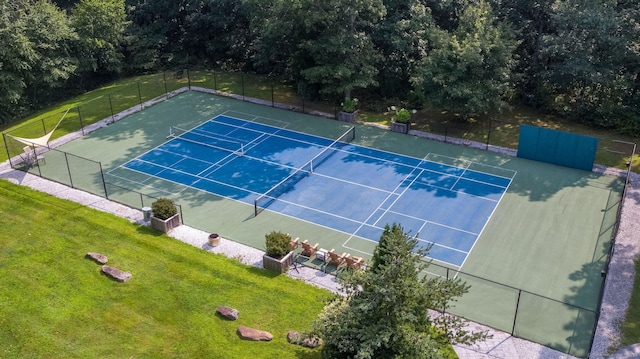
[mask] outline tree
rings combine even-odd
[[[462,329],[462,320],[455,317],[444,316],[436,322],[431,321],[428,308],[444,308],[452,301],[466,292],[469,288],[459,280],[450,280],[423,277],[421,273],[429,265],[423,259],[426,249],[418,249],[418,241],[404,233],[401,225],[386,226],[375,251],[369,270],[352,272],[342,280],[342,290],[346,296],[337,296],[328,303],[314,324],[314,329],[324,340],[323,357],[334,358],[408,358],[425,359],[442,357],[438,349],[448,341],[469,344],[488,337],[485,332],[471,333]]]
[[[433,25],[430,9],[417,0],[384,0],[384,5],[387,10],[387,15],[378,25],[372,35],[373,42],[381,55],[381,61],[378,67],[379,72],[376,78],[379,85],[379,92],[383,97],[392,98],[405,98],[411,89],[410,78],[414,72],[415,68],[426,55],[428,34]]]
[[[124,32],[127,24],[124,6],[124,0],[82,0],[73,7],[71,14],[71,21],[79,37],[78,42],[78,52],[80,63],[80,71],[101,74],[110,74],[121,73],[123,66],[123,55],[121,51],[121,46],[124,40]]]
[[[544,91],[547,95],[551,108],[562,115],[604,127],[613,127],[617,125],[617,108],[623,101],[632,86],[631,77],[625,76],[625,64],[619,60],[628,60],[628,42],[620,30],[619,14],[616,9],[617,1],[612,0],[556,1],[551,18],[555,30],[543,37],[544,50],[542,54],[547,65],[540,73],[544,81]]]
[[[186,65],[188,61],[188,55],[183,43],[186,36],[184,26],[186,14],[186,0],[175,1],[163,0],[154,1],[134,0],[128,0],[130,24],[126,32],[125,56],[127,57],[127,67],[133,70],[147,70],[167,66]],[[198,33],[192,35],[198,38]]]
[[[495,22],[491,8],[486,1],[480,1],[476,4],[471,3],[462,10],[457,28],[453,33],[443,30],[432,31],[432,48],[414,74],[412,80],[416,94],[430,105],[457,112],[464,118],[471,114],[484,114],[494,111],[500,111],[508,105],[507,101],[512,92],[511,69],[513,65],[512,53],[516,47],[517,43],[508,24],[504,22]]]
[[[545,99],[541,92],[543,82],[541,74],[545,66],[545,62],[542,55],[543,47],[543,37],[552,31],[553,25],[551,21],[552,5],[556,0],[508,0],[497,2],[495,9],[499,17],[503,18],[510,22],[518,36],[519,44],[515,52],[516,65],[514,67],[516,95],[525,104],[536,107],[544,107]]]
[[[78,38],[72,28],[66,13],[47,0],[38,0],[29,6],[25,19],[25,30],[24,34],[28,39],[34,55],[27,62],[30,71],[23,74],[27,86],[32,92],[31,103],[35,104],[40,100],[37,96],[38,91],[47,90],[51,88],[62,87],[77,68],[77,59],[72,54],[72,43]]]
[[[249,58],[248,54],[253,37],[249,24],[249,15],[247,11],[248,6],[243,5],[243,0],[191,0],[186,2],[185,7],[186,15],[184,21],[185,38],[183,42],[185,50],[188,54],[189,58],[204,64],[228,64],[227,67],[243,69]]]
[[[303,25],[298,21],[286,21],[300,18],[302,11],[302,1],[280,0],[244,0],[248,7],[247,11],[251,14],[250,25],[256,37],[252,45],[253,67],[263,73],[285,75],[291,78],[296,78],[291,65],[293,58],[304,38]],[[272,21],[277,18],[281,21]]]
[[[381,0],[360,0],[349,2],[338,0],[317,1],[311,0],[304,0],[302,4],[299,18],[302,19],[303,40],[298,46],[294,61],[303,81],[318,88],[319,92],[323,94],[341,94],[345,97],[351,97],[351,91],[356,88],[364,88],[376,84],[375,79],[379,54],[373,45],[370,34],[374,25],[385,15],[386,11]]]
[[[24,16],[23,5],[18,2],[13,3],[3,2],[0,5],[0,48],[0,122],[6,122],[18,111],[16,107],[19,103],[24,91],[26,84],[23,76],[30,68],[31,59],[35,56],[32,46],[25,34],[25,29],[26,25]]]

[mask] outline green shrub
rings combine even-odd
[[[415,113],[415,110],[411,112],[408,110],[404,108],[395,108],[397,107],[391,105],[390,110],[394,112],[394,116],[392,117],[392,121],[399,123],[408,123],[410,120],[412,112]]]
[[[291,239],[290,235],[277,231],[273,231],[265,235],[266,243],[266,253],[269,257],[276,258],[281,258],[285,256],[290,250],[290,246]]]
[[[343,111],[351,113],[356,111],[359,101],[357,98],[353,98],[345,97],[343,104],[342,102]]]
[[[172,199],[164,198],[160,198],[152,203],[152,210],[153,216],[160,219],[165,220],[173,216],[178,213],[177,208]]]

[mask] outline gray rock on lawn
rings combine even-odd
[[[268,332],[244,326],[238,326],[238,333],[241,338],[246,340],[259,341],[270,341],[273,339],[273,335]]]
[[[95,262],[103,265],[107,263],[109,261],[108,260],[107,256],[104,255],[99,253],[93,252],[88,252],[86,255],[86,257],[94,261]]]
[[[234,321],[238,319],[239,314],[238,310],[229,307],[223,306],[219,306],[217,309],[217,313],[221,316],[227,319]]]
[[[102,269],[102,272],[116,280],[120,282],[125,282],[131,278],[133,276],[129,273],[116,268],[111,266],[103,265],[101,271]]]

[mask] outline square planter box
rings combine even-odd
[[[267,254],[263,255],[263,268],[274,271],[278,273],[283,273],[287,272],[290,266],[293,265],[294,257],[294,252],[292,251],[280,259],[278,259],[265,255]]]
[[[346,122],[355,122],[357,119],[358,115],[358,111],[352,112],[344,112],[342,111],[338,113],[338,120]]]
[[[410,129],[410,123],[404,123],[392,122],[391,127],[392,132],[396,132],[405,134],[409,134],[408,133]]]
[[[168,233],[176,227],[180,225],[180,218],[179,213],[165,220],[160,219],[153,216],[150,217],[151,223],[151,227],[155,229],[163,232]]]

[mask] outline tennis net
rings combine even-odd
[[[254,201],[254,211],[256,216],[282,195],[292,189],[296,184],[309,175],[319,166],[348,143],[352,142],[355,138],[355,126],[351,128],[310,160],[302,166],[297,169],[287,177],[266,192],[259,196]]]
[[[169,131],[169,135],[167,138],[177,139],[189,142],[216,149],[228,151],[240,156],[244,155],[244,146],[242,142],[235,140],[221,138],[226,136],[196,129],[190,130],[185,130],[174,126],[170,126]]]

